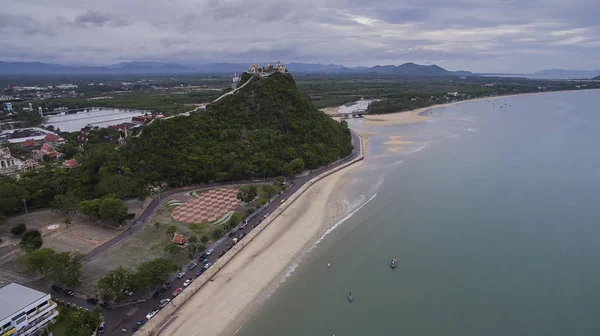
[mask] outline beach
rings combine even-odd
[[[336,204],[340,192],[349,181],[345,174],[363,164],[359,162],[333,173],[317,182],[308,189],[250,243],[207,284],[192,297],[176,312],[177,318],[166,328],[162,331],[160,335],[232,335],[244,322],[245,314],[250,306],[273,282],[278,280],[283,270],[294,261],[297,256],[308,248],[325,230],[324,224],[333,221],[339,213],[340,209]]]

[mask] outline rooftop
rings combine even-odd
[[[0,321],[10,316],[16,312],[40,299],[44,298],[47,294],[21,285],[14,283],[12,283],[0,289]]]

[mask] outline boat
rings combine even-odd
[[[353,302],[353,297],[350,291],[348,295],[348,300],[349,302]]]
[[[391,261],[390,264],[391,268],[395,268],[397,265],[397,260],[395,256]]]

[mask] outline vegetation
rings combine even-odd
[[[251,202],[255,198],[256,198],[258,194],[258,190],[256,186],[254,185],[250,185],[248,186],[244,186],[240,188],[236,196],[240,201],[247,203]]]
[[[177,265],[171,260],[164,258],[157,258],[143,263],[134,271],[121,267],[108,271],[103,277],[99,279],[96,285],[104,300],[118,300],[122,298],[123,294],[123,290],[149,290],[152,285],[160,284],[164,283],[170,274],[177,269]],[[175,246],[179,251],[181,249]]]
[[[24,223],[20,223],[15,225],[11,228],[10,233],[13,235],[19,235],[24,233],[27,229],[25,224]]]
[[[108,271],[103,277],[99,279],[96,286],[100,292],[103,299],[107,301],[114,299],[119,298],[123,295],[123,290],[130,290],[136,287],[135,272],[120,266],[118,268]]]
[[[56,318],[56,322],[48,327],[52,334],[58,336],[87,336],[92,335],[94,331],[101,322],[101,317],[99,307],[91,311],[87,311],[82,309],[72,308],[59,303],[57,309],[60,313]]]
[[[83,257],[80,253],[66,252],[57,252],[49,248],[41,248],[43,249],[32,250],[20,255],[20,262],[25,266],[28,271],[35,272],[49,279],[54,283],[70,287],[76,287],[81,283],[82,277],[82,263]]]
[[[40,231],[33,229],[25,231],[26,232],[22,236],[19,244],[21,249],[25,251],[30,252],[35,250],[40,249],[43,243]]]
[[[352,149],[350,132],[348,128],[334,121],[315,109],[312,105],[297,89],[291,76],[276,73],[267,78],[253,80],[247,87],[235,94],[227,97],[218,103],[209,105],[206,112],[188,117],[184,123],[177,118],[156,122],[145,128],[143,136],[131,140],[124,151],[127,162],[127,166],[150,182],[166,181],[173,186],[195,183],[201,183],[248,179],[292,174],[297,165],[291,166],[294,160],[300,158],[308,168],[312,168],[331,162],[350,153]]]
[[[90,217],[90,218],[95,217],[99,219],[115,222],[119,222],[124,216],[127,216],[127,208],[122,200],[110,196],[103,198],[79,202],[79,210],[84,214]]]

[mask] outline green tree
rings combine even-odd
[[[194,244],[198,242],[198,237],[194,235],[191,235],[188,240],[190,243]]]
[[[290,162],[291,169],[295,172],[301,172],[305,167],[304,160],[303,162],[302,158],[296,158]]]
[[[178,246],[172,243],[168,243],[170,244],[165,245],[163,249],[164,251],[165,252],[170,255],[173,260],[176,260],[181,253],[182,249]]]
[[[80,202],[79,205],[79,210],[84,214],[90,217],[90,219],[95,217],[96,218],[100,218],[100,208],[101,200],[99,199],[95,199],[93,200],[89,200]]]
[[[46,275],[53,267],[53,262],[56,252],[49,248],[41,248],[41,249],[21,254],[19,258],[20,263],[30,272],[37,272],[42,275]]]
[[[202,237],[201,235],[200,241],[204,244],[206,244],[209,240],[208,236],[204,235]]]
[[[277,194],[277,188],[276,188],[272,185],[263,185],[262,188],[262,190],[269,198]]]
[[[214,230],[212,234],[213,239],[219,239],[224,234],[224,230],[222,228],[218,228]]]
[[[248,203],[255,199],[258,194],[257,188],[254,184],[249,186],[244,186],[240,188],[237,195],[237,199],[241,200],[243,202]]]
[[[35,250],[40,249],[43,243],[40,231],[32,229],[26,231],[22,236],[20,242],[20,247],[25,251],[31,251]]]
[[[162,224],[160,222],[156,221],[154,221],[153,224],[154,228],[159,229],[161,228]]]
[[[169,276],[177,269],[177,265],[172,261],[168,259],[164,258],[158,258],[153,260],[141,263],[137,269],[135,278],[137,283],[137,288],[148,288],[154,284],[160,284],[164,283]]]
[[[59,194],[55,196],[52,205],[53,210],[58,210],[68,214],[72,211],[76,211],[80,202],[80,200],[78,197],[74,196],[72,192],[65,194]]]
[[[19,235],[23,233],[27,230],[25,223],[20,223],[15,225],[11,228],[10,233],[14,235]]]
[[[17,184],[17,182],[13,180],[8,179],[6,180],[0,180],[0,212],[7,214],[16,213],[23,210],[23,199],[28,199],[29,195],[26,189]]]
[[[69,315],[69,322],[67,326],[66,336],[88,336],[92,334],[101,322],[100,308],[96,308],[91,311],[81,309],[73,311]]]
[[[168,227],[167,225],[165,232],[166,230],[166,235],[171,237],[176,233],[177,229],[178,228],[174,225],[169,225]]]
[[[82,265],[83,267],[83,255],[79,253],[67,252],[59,252],[54,256],[54,260],[51,262],[52,266],[48,275],[53,282],[69,287],[77,287],[81,283],[83,276]]]
[[[110,221],[117,222],[125,216],[127,215],[127,208],[122,200],[114,198],[103,198],[101,201],[99,211],[99,215],[101,219]]]
[[[59,284],[70,287],[77,287],[81,282],[83,276],[82,269],[82,263],[83,257],[80,253],[66,252],[57,252],[49,248],[41,248],[43,249],[33,250],[20,255],[19,259],[21,263],[29,272],[36,272],[46,277],[53,282]]]
[[[102,297],[110,299],[117,299],[122,295],[122,291],[126,289],[129,290],[133,289],[135,284],[135,274],[134,272],[123,267],[119,266],[118,268],[111,270],[104,274],[104,276],[99,279],[96,286],[100,290]]]
[[[72,219],[70,218],[65,218],[64,221],[64,223],[67,227],[67,229],[72,222]]]

